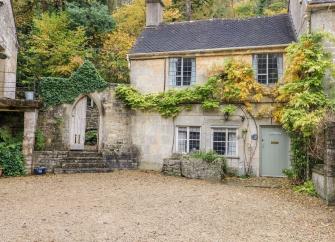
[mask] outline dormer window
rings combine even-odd
[[[180,87],[185,86],[189,86],[195,83],[196,79],[196,71],[195,58],[183,58],[179,57],[181,58],[170,58],[169,61],[169,77],[170,85]]]
[[[281,79],[283,71],[283,56],[282,54],[274,53],[267,53],[263,54],[255,54],[253,57],[253,66],[255,74],[255,78],[259,83],[268,85],[270,84],[274,84],[276,83]]]

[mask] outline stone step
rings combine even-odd
[[[102,157],[102,154],[98,152],[94,151],[71,151],[68,153],[68,157],[70,158],[75,157],[81,157],[85,158],[90,157]]]
[[[114,170],[110,168],[55,168],[54,171],[55,174],[66,174],[83,173],[106,173],[111,172]]]
[[[76,163],[62,163],[62,168],[94,168],[109,168],[109,165],[107,163],[103,162],[87,163],[80,163],[74,162]]]
[[[99,163],[104,162],[104,159],[101,157],[68,157],[63,159],[63,163]]]

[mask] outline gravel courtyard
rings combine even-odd
[[[162,176],[157,173],[123,171],[106,174],[53,175],[42,177],[31,177],[0,179],[0,241],[335,241],[335,210],[328,208],[317,198],[311,198],[283,189],[278,189],[247,187],[241,185],[212,183],[204,181]]]

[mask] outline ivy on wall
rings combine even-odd
[[[279,108],[278,115],[280,123],[289,134],[291,139],[292,166],[294,177],[300,180],[305,180],[310,178],[310,170],[314,163],[323,158],[324,150],[324,145],[319,136],[322,136],[328,114],[334,112],[334,101],[326,95],[324,88],[328,73],[330,74],[329,79],[334,73],[334,66],[331,55],[324,47],[324,41],[334,38],[328,34],[322,33],[314,33],[302,36],[298,42],[292,44],[287,48],[288,66],[284,78],[285,84],[279,88],[279,95],[277,100],[287,102],[286,105]]]
[[[84,94],[88,94],[97,91],[102,90],[108,87],[108,83],[102,78],[94,66],[90,61],[86,61],[68,78],[59,78],[49,77],[43,78],[39,86],[39,93],[42,100],[46,106],[53,106],[65,103],[72,103],[79,95]]]
[[[125,85],[117,86],[116,95],[129,107],[133,109],[158,112],[164,117],[175,117],[183,110],[188,109],[190,104],[201,104],[204,110],[217,110],[231,113],[235,111],[231,104],[221,109],[221,103],[234,104],[243,104],[250,115],[258,117],[264,113],[268,114],[282,125],[291,137],[292,151],[292,164],[294,176],[301,180],[307,179],[311,167],[315,161],[310,148],[318,145],[317,137],[323,125],[327,114],[334,111],[334,101],[327,96],[324,91],[324,84],[327,73],[334,74],[334,67],[331,56],[324,47],[324,41],[334,38],[324,33],[313,33],[302,36],[298,42],[292,44],[287,48],[288,66],[284,76],[284,84],[270,88],[258,83],[254,78],[251,66],[243,62],[231,60],[221,66],[215,67],[211,72],[211,76],[205,84],[184,89],[175,89],[162,93],[144,95],[132,87]],[[254,103],[260,103],[266,96],[275,103],[271,105],[265,105],[258,110],[258,114],[253,113]]]
[[[145,111],[159,112],[164,118],[175,117],[183,110],[188,109],[190,104],[200,104],[204,110],[218,110],[223,112],[227,112],[226,108],[221,109],[221,103],[243,104],[251,109],[251,103],[261,101],[263,97],[268,96],[272,93],[269,89],[257,83],[253,76],[253,71],[250,65],[240,61],[230,60],[222,66],[215,66],[211,72],[211,76],[205,84],[183,89],[171,89],[166,92],[144,95],[131,86],[125,85],[119,85],[116,89],[117,96],[130,108]]]

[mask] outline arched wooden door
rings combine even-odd
[[[70,142],[70,149],[73,150],[84,150],[85,146],[85,140],[86,120],[87,99],[87,97],[84,97],[78,101],[74,108],[72,112],[71,121]]]

